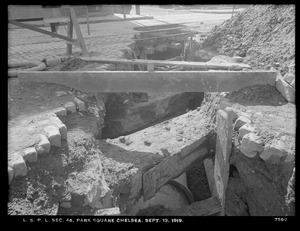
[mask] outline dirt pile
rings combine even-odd
[[[202,46],[203,50],[208,50],[218,54],[232,56],[236,55],[244,58],[244,62],[256,68],[266,69],[270,69],[272,66],[281,71],[283,75],[288,71],[288,65],[295,59],[295,5],[255,5],[236,15],[230,19],[215,27],[207,37]]]

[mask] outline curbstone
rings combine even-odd
[[[74,99],[75,100],[75,104],[77,107],[79,111],[85,111],[85,103],[77,98],[76,96]]]
[[[286,82],[282,77],[278,77],[276,81],[276,88],[283,96],[288,102],[293,103],[295,102],[295,89]]]
[[[64,96],[62,95],[66,95],[68,94],[64,91],[57,91],[56,94],[57,97]]]
[[[239,56],[235,56],[231,57],[233,58],[235,62],[240,63],[241,63],[243,62],[243,58]]]
[[[250,158],[254,158],[256,155],[261,153],[264,149],[263,147],[264,143],[260,138],[260,137],[253,133],[247,133],[242,139],[240,150],[244,155]]]
[[[66,109],[68,113],[75,113],[76,111],[76,107],[74,103],[73,102],[69,102],[64,105],[64,106]]]
[[[57,117],[52,117],[51,119],[56,126],[58,127],[61,137],[61,139],[66,140],[67,140],[67,128],[65,124],[63,124],[61,120]]]
[[[247,134],[255,131],[255,128],[253,127],[249,124],[244,124],[244,125],[240,127],[239,132],[238,138],[241,139]]]
[[[25,161],[20,152],[15,152],[17,153],[12,154],[9,158],[8,166],[12,168],[14,173],[14,176],[23,176],[27,175],[27,167]]]
[[[51,145],[51,146],[60,147],[61,147],[61,135],[59,131],[58,127],[51,125],[44,128],[45,133],[46,131],[47,137],[48,139]]]
[[[58,116],[67,116],[67,112],[66,108],[62,107],[58,107],[60,108],[56,108],[54,111],[54,113]]]
[[[14,173],[13,168],[8,166],[8,174],[9,184],[11,184],[11,182],[14,176]]]
[[[234,125],[234,130],[238,131],[243,125],[248,123],[249,125],[251,122],[252,121],[248,118],[244,116],[239,116],[236,120],[235,124]]]
[[[43,154],[48,154],[50,152],[51,146],[51,145],[47,137],[46,136],[41,134],[40,137],[41,139],[37,146],[36,145],[36,150],[38,155]]]
[[[23,153],[23,157],[25,161],[32,162],[36,162],[37,160],[37,152],[35,148],[34,147],[30,147],[30,148],[25,149]]]
[[[277,164],[284,160],[284,162],[290,162],[294,160],[294,155],[289,155],[289,154],[286,150],[285,146],[283,142],[278,140],[276,140],[271,143],[272,144],[267,144],[264,149],[264,151],[260,154],[260,158],[269,163],[273,164]]]
[[[232,120],[232,124],[233,123],[237,120],[238,116],[238,115],[232,107],[226,107],[225,110],[228,114]]]

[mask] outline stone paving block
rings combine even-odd
[[[247,134],[255,131],[255,128],[249,124],[244,124],[244,125],[240,127],[239,132],[238,138],[241,139]]]
[[[54,111],[54,113],[58,116],[67,116],[67,112],[66,108],[62,107],[58,107],[60,108],[56,108]]]
[[[74,100],[77,107],[79,111],[85,111],[85,103],[76,97],[75,96]]]
[[[278,77],[276,81],[276,86],[277,90],[281,93],[288,102],[293,103],[295,102],[295,89],[285,81],[282,77]]]
[[[40,141],[36,147],[36,150],[38,155],[43,154],[48,154],[50,152],[51,146],[51,145],[47,137],[46,136],[41,134],[40,137],[41,140]]]
[[[74,103],[73,102],[69,102],[64,105],[64,106],[66,109],[68,113],[75,113],[76,111],[76,107]]]
[[[236,130],[236,131],[240,129],[244,124],[251,123],[251,120],[248,118],[244,116],[239,116],[236,121],[234,126],[234,130]]]
[[[37,152],[35,148],[34,147],[30,147],[30,148],[25,149],[23,153],[23,157],[25,161],[32,162],[36,162],[37,160]]]
[[[45,133],[46,131],[47,137],[48,139],[51,145],[51,146],[60,147],[61,147],[61,135],[59,130],[58,127],[54,126],[55,125],[51,125],[44,128]]]
[[[294,155],[289,155],[289,154],[286,150],[286,148],[283,142],[279,140],[275,140],[270,144],[266,144],[266,145],[263,152],[260,154],[260,158],[269,163],[273,164],[277,164],[281,162],[281,161],[285,161],[287,159],[286,163],[287,162],[293,161],[294,158],[291,158],[291,156],[294,157]]]
[[[64,96],[62,95],[67,95],[67,92],[63,91],[57,91],[56,94],[57,97]]]
[[[12,168],[14,173],[14,176],[23,176],[27,175],[27,167],[25,161],[20,152],[16,152],[9,157],[8,162],[8,166]]]
[[[63,124],[61,120],[57,117],[52,117],[51,119],[55,125],[56,126],[58,127],[61,137],[61,139],[66,140],[67,138],[67,128],[65,124]]]
[[[263,144],[264,146],[264,142],[260,139],[260,137],[253,133],[248,133],[242,138],[242,142],[240,147],[240,151],[246,156],[250,158],[253,158],[258,154],[262,153],[264,149]]]
[[[14,173],[13,168],[8,166],[8,174],[9,184],[11,184],[11,182],[14,176]]]

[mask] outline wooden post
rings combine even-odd
[[[88,8],[89,7],[85,6],[86,12],[87,28],[88,30],[88,35],[90,35],[90,28],[89,21]]]
[[[191,55],[193,43],[193,34],[191,34],[190,39],[190,54],[188,55]]]
[[[78,23],[74,9],[74,8],[71,7],[70,10],[71,21],[72,21],[74,26],[75,32],[77,36],[77,40],[78,40],[82,51],[82,55],[85,57],[89,56],[88,53],[81,31]]]
[[[70,22],[68,24],[68,36],[71,40],[73,37],[73,23],[71,19],[71,16],[70,18]],[[67,45],[67,52],[66,50],[67,55],[71,55],[72,53],[72,44],[70,43],[68,44]]]
[[[211,195],[220,199],[222,209],[220,215],[223,216],[225,215],[225,210],[226,192],[229,175],[229,160],[231,152],[232,142],[232,120],[229,113],[222,110],[218,110],[217,115],[216,124],[217,122],[217,133],[215,157],[214,172],[214,177],[216,188],[216,195]]]
[[[235,9],[235,5],[233,5],[232,16],[230,17],[233,17],[234,9]]]
[[[126,19],[126,5],[122,5],[123,19]]]
[[[140,5],[136,5],[136,14],[139,15],[140,15]]]

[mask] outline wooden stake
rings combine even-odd
[[[77,36],[77,40],[79,41],[82,52],[82,55],[85,57],[89,56],[88,53],[86,46],[84,42],[84,40],[81,32],[80,27],[78,23],[77,18],[75,13],[74,8],[71,7],[70,10],[71,21],[72,21],[74,26],[75,32]]]
[[[73,37],[73,23],[71,19],[71,16],[70,18],[70,22],[68,24],[68,36],[71,40]],[[67,52],[66,50],[67,55],[71,55],[72,53],[72,44],[67,44]]]
[[[89,19],[88,10],[87,6],[85,6],[86,10],[86,17],[87,23],[88,35],[90,35],[90,30]]]

